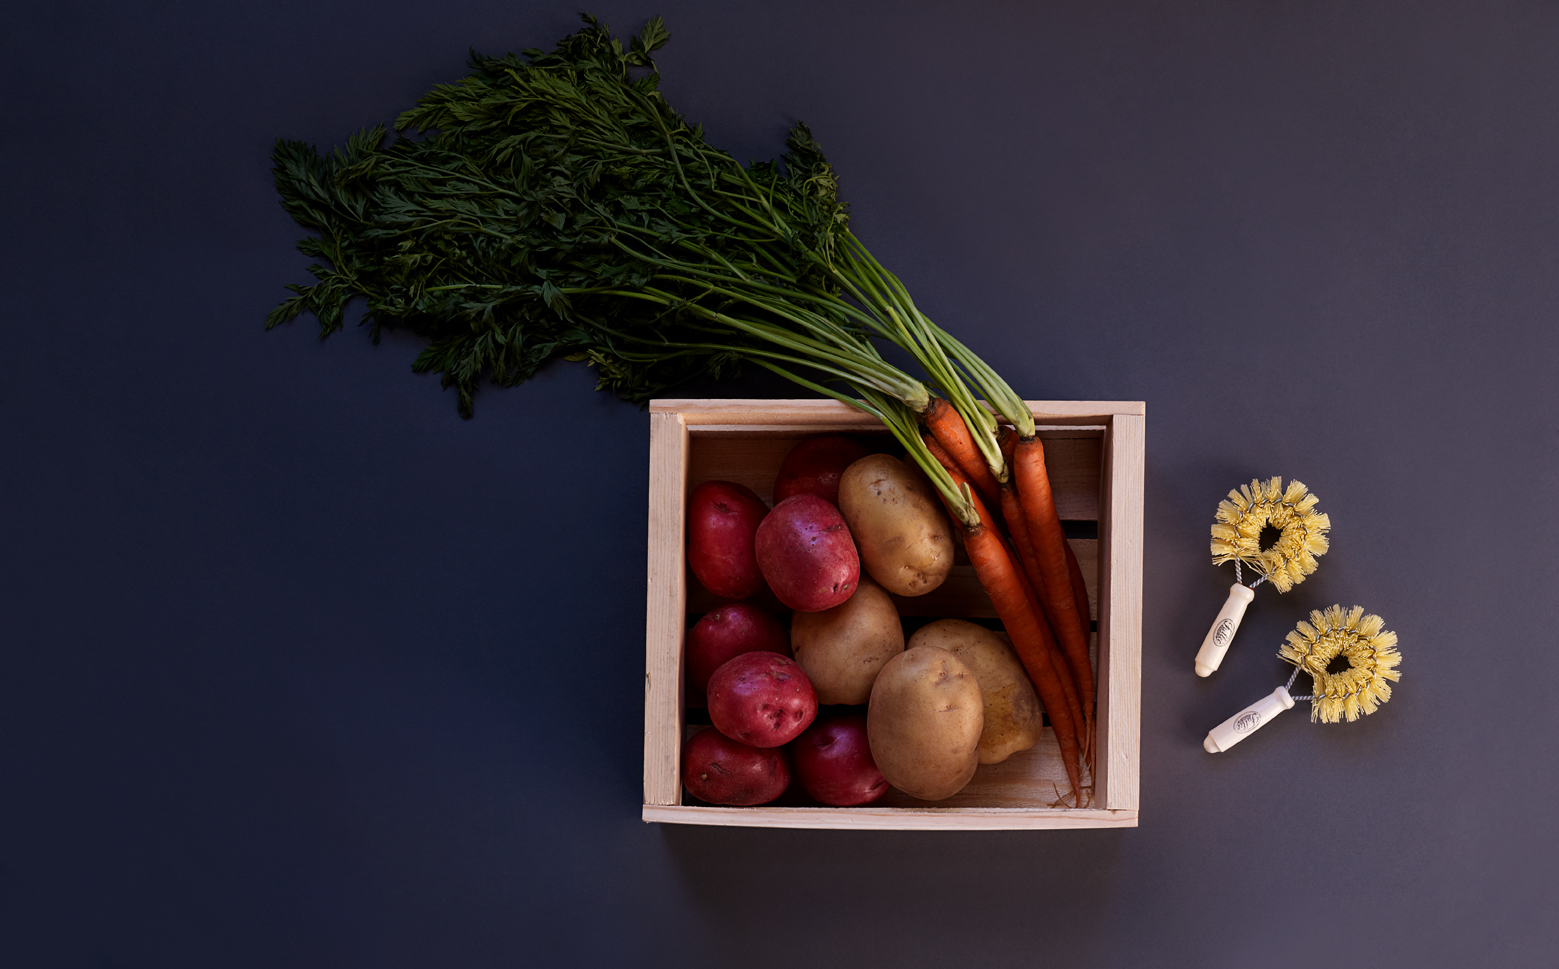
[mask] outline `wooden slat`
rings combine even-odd
[[[893,788],[872,808],[968,808],[1047,809],[1059,807],[1060,798],[1071,798],[1070,785],[1053,730],[1046,726],[1038,743],[1033,748],[1015,753],[1001,763],[980,765],[969,783],[955,795],[938,802],[923,801]],[[712,728],[690,725],[683,728],[684,741],[698,731]],[[1085,765],[1082,778],[1085,788],[1092,782]]]
[[[892,790],[874,806],[914,808],[1012,808],[1059,807],[1058,801],[1061,796],[1070,797],[1070,787],[1058,744],[1051,728],[1046,727],[1038,744],[1028,750],[1017,752],[1001,763],[980,765],[970,783],[952,797],[936,802],[923,801],[897,790]],[[1083,781],[1085,788],[1089,783],[1085,766]]]
[[[764,400],[742,399],[664,399],[650,401],[649,409],[652,415],[659,413],[676,413],[690,426],[707,425],[748,425],[755,424],[828,425],[842,428],[855,427],[877,427],[881,425],[875,417],[837,401],[829,399],[786,399]]]
[[[921,617],[951,617],[989,619],[998,618],[995,610],[971,565],[955,565],[942,585],[932,592],[916,597],[891,596],[901,615]],[[1091,616],[1097,616],[1098,541],[1091,539],[1068,540],[1078,558],[1090,604]]]
[[[1046,467],[1059,517],[1063,520],[1090,521],[1100,519],[1099,499],[1102,468],[1102,438],[1092,437],[1050,439],[1044,434],[1039,434],[1044,443]]]
[[[797,424],[808,425],[825,424],[866,427],[876,426],[878,422],[871,416],[839,401],[828,399],[657,399],[650,402],[649,413],[678,413],[690,427],[705,424]],[[1104,401],[1025,401],[1037,422],[1062,424],[1101,423],[1113,415],[1145,416],[1145,406],[1142,402]]]
[[[708,825],[812,829],[899,830],[1027,830],[1137,827],[1137,811],[1054,809],[1009,809],[991,808],[961,809],[937,808],[926,809],[865,807],[855,808],[798,807],[794,808],[740,808],[697,806],[659,807],[645,804],[641,816],[645,822],[680,823]]]
[[[684,541],[689,439],[687,427],[676,413],[651,414],[646,639],[644,805],[676,805],[681,802],[680,759],[683,702],[682,643],[686,618],[686,598]]]
[[[852,435],[880,435],[891,440],[888,430],[880,424],[836,427],[831,425],[809,424],[787,424],[768,425],[740,424],[698,424],[694,432],[701,437],[728,437],[753,439],[779,437],[784,437],[794,441],[806,436],[824,433],[846,433]]]
[[[706,435],[702,427],[692,427],[692,452],[689,469],[689,488],[708,480],[734,481],[752,489],[766,502],[772,502],[774,480],[785,455],[806,433],[778,435],[732,434]],[[1047,466],[1059,516],[1064,520],[1090,521],[1098,520],[1103,438],[1095,432],[1078,437],[1061,432],[1044,432],[1039,435],[1044,442]],[[892,439],[883,433],[882,450],[894,450]],[[809,434],[831,429],[855,433],[854,429],[815,428]]]
[[[1083,577],[1089,605],[1090,619],[1098,620],[1099,615],[1099,541],[1095,539],[1069,539],[1068,542],[1077,558]]]
[[[996,612],[975,574],[972,566],[960,564],[953,566],[943,585],[925,595],[913,597],[892,596],[900,615],[919,617],[950,617],[995,619]],[[1098,618],[1098,541],[1093,539],[1070,539],[1069,543],[1077,556],[1083,573],[1092,618]],[[688,615],[702,615],[729,601],[706,591],[688,571],[685,575]],[[766,587],[748,602],[778,614],[789,612]]]
[[[1116,415],[1107,436],[1105,451],[1105,507],[1101,522],[1099,673],[1098,721],[1102,726],[1097,757],[1099,805],[1105,809],[1137,810],[1139,797],[1143,484],[1145,467],[1144,416]]]
[[[1053,422],[1058,423],[1099,422],[1098,418],[1122,415],[1145,416],[1145,403],[1140,401],[1025,401],[1037,423]]]

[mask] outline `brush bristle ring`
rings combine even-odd
[[[1346,612],[1339,604],[1323,611],[1312,611],[1309,623],[1301,621],[1295,630],[1289,633],[1278,655],[1312,675],[1315,685],[1312,707],[1312,721],[1335,723],[1344,718],[1350,722],[1373,712],[1391,697],[1390,681],[1399,681],[1400,675],[1396,668],[1401,661],[1396,633],[1385,630],[1381,616],[1366,615],[1362,607],[1356,606]],[[1348,669],[1333,673],[1326,669],[1339,654],[1348,661]]]
[[[1265,482],[1258,480],[1234,490],[1220,503],[1212,530],[1211,550],[1215,566],[1236,560],[1253,568],[1281,593],[1288,591],[1317,569],[1317,558],[1328,550],[1329,516],[1314,510],[1318,500],[1299,480],[1290,481],[1285,489],[1281,477],[1274,477]],[[1259,540],[1262,530],[1269,525],[1279,530],[1280,535],[1269,549],[1261,549]]]

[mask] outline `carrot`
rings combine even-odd
[[[1002,485],[1002,512],[1008,522],[1014,546],[1025,573],[1025,585],[1034,602],[1037,613],[1049,627],[1045,629],[1047,646],[1053,653],[1053,661],[1058,669],[1066,669],[1070,675],[1062,678],[1075,721],[1083,726],[1082,746],[1083,756],[1092,767],[1092,748],[1093,734],[1090,721],[1081,708],[1079,696],[1083,694],[1084,686],[1077,678],[1077,672],[1063,655],[1052,634],[1056,621],[1051,617],[1042,597],[1038,594],[1039,582],[1038,567],[1014,487],[1010,481]]]
[[[1068,710],[1075,730],[1082,730],[1079,739],[1081,754],[1085,760],[1090,758],[1090,746],[1085,717],[1080,703],[1079,694],[1068,669],[1068,665],[1054,637],[1045,615],[1039,598],[1030,582],[1023,573],[1009,543],[1005,546],[1035,617],[1045,650],[1057,674],[1066,699]]]
[[[927,428],[989,506],[997,502],[997,482],[987,462],[975,444],[966,423],[955,407],[942,398],[932,398],[930,406],[920,415]]]
[[[1067,661],[1078,681],[1085,718],[1085,728],[1091,735],[1094,709],[1094,681],[1088,653],[1087,637],[1080,622],[1066,559],[1066,545],[1044,463],[1043,446],[1037,437],[1020,439],[1015,449],[1013,468],[1024,519],[1040,573],[1042,592]]]
[[[1078,692],[1067,672],[1067,664],[1051,633],[1037,591],[1017,564],[1017,558],[999,533],[987,524],[995,521],[977,495],[970,494],[982,529],[990,534],[978,540],[998,546],[1009,564],[1031,615],[1030,649],[1043,657],[1045,665],[1055,676],[1062,696],[1040,697],[1059,739],[1064,729],[1072,736],[1075,756],[1077,732],[1087,724]],[[928,434],[922,437],[934,458],[943,465],[956,484],[968,484],[968,478],[935,439]],[[1017,635],[998,605],[997,610],[1037,690],[1040,686],[1035,672],[1017,644]],[[986,576],[977,568],[977,575],[995,605],[996,594],[986,583]],[[1012,489],[1009,484],[1001,489],[1004,498]],[[965,549],[969,552],[969,538],[965,532]],[[1089,732],[1082,733],[1086,749]],[[1078,805],[1081,806],[1081,794],[1077,793]],[[1058,698],[1064,705],[1055,705]]]
[[[1023,516],[1019,498],[1014,483],[1010,480],[1001,487],[1001,508],[1012,542],[1025,573],[1037,592],[1041,587],[1040,575],[1031,540]],[[1045,612],[1047,622],[1054,623],[1048,614],[1048,608],[1041,597],[1040,604]]]
[[[964,530],[964,544],[972,565],[1003,623],[1017,653],[1049,714],[1078,807],[1082,807],[1082,791],[1076,730],[1062,684],[1064,678],[1054,667],[1030,599],[1024,589],[1021,576],[997,532],[983,523]]]
[[[1018,438],[1018,434],[1010,425],[1002,424],[998,426],[996,434],[998,446],[1005,460],[1010,464],[1013,458],[1014,451]]]

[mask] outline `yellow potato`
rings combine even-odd
[[[909,640],[909,647],[932,646],[952,652],[971,669],[980,687],[983,703],[983,728],[979,743],[978,758],[980,764],[999,763],[1014,753],[1031,748],[1039,741],[1042,729],[1042,706],[1021,662],[1005,635],[964,620],[944,619],[927,625],[916,631]]]
[[[919,646],[897,655],[882,668],[872,689],[867,722],[868,739],[875,764],[890,784],[910,795],[925,800],[942,800],[959,792],[973,776],[978,764],[978,747],[983,725],[983,706],[978,682],[969,667],[953,653],[935,647]]]
[[[879,670],[893,657],[903,652],[905,642],[902,626],[894,603],[885,591],[868,577],[863,575],[855,592],[843,604],[821,612],[798,612],[794,614],[791,631],[791,644],[796,660],[811,681],[821,704],[862,704],[867,702]]]
[[[950,525],[931,484],[919,471],[888,455],[872,454],[853,462],[840,477],[839,507],[858,546],[863,569],[892,594],[917,597],[940,586],[953,566],[954,550]]]

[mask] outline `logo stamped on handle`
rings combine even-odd
[[[1256,711],[1249,711],[1236,719],[1232,727],[1236,733],[1243,734],[1255,729],[1261,723],[1261,714]]]
[[[1232,619],[1224,618],[1218,625],[1215,630],[1213,639],[1214,645],[1221,648],[1227,645],[1232,638],[1233,624]]]

